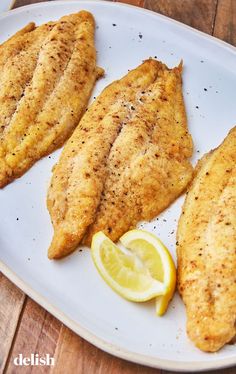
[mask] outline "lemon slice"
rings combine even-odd
[[[172,298],[175,290],[176,284],[176,271],[174,263],[170,254],[166,247],[164,245],[157,237],[150,233],[142,230],[131,230],[125,234],[120,238],[120,242],[127,248],[139,257],[154,279],[161,281],[164,285],[166,289],[165,294],[156,298],[156,314],[160,316],[164,314],[168,306],[169,302]]]
[[[117,246],[102,232],[98,232],[93,236],[91,248],[92,256],[94,262],[100,274],[106,282],[112,289],[125,298],[132,301],[141,302],[149,300],[159,295],[162,295],[166,293],[166,286],[155,277],[154,278],[148,268],[140,260],[141,257],[145,257],[144,253],[146,249],[140,250],[137,257],[132,250],[130,252]],[[125,235],[123,237],[125,242]]]

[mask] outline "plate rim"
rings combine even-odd
[[[105,6],[131,8],[141,13],[145,13],[163,20],[170,23],[175,24],[182,28],[182,29],[186,29],[194,34],[198,34],[205,39],[207,39],[216,44],[220,44],[224,48],[230,50],[236,54],[236,46],[229,43],[210,34],[208,34],[200,30],[169,17],[154,11],[144,8],[129,4],[119,2],[119,1],[93,0],[53,0],[53,5],[57,5],[61,4],[67,5],[71,3],[91,4],[102,4]],[[0,13],[0,19],[5,18],[14,13],[19,13],[23,10],[26,10],[34,8],[39,8],[43,7],[52,6],[51,0],[45,1],[37,3],[21,6],[17,8],[10,9],[6,12]],[[12,0],[13,4],[17,0]]]
[[[5,14],[11,10],[12,10],[12,8],[14,5],[16,1],[17,0],[8,0],[8,2],[7,9],[3,11],[0,13],[1,15],[4,14]]]
[[[78,335],[90,343],[102,350],[116,357],[135,363],[155,368],[178,372],[188,372],[194,368],[194,372],[199,372],[207,370],[220,369],[231,367],[236,364],[235,357],[228,358],[211,361],[179,361],[160,359],[156,357],[139,354],[119,347],[118,345],[111,344],[100,338],[90,331],[71,319],[58,308],[49,302],[48,299],[36,291],[28,284],[24,281],[2,261],[0,261],[0,271],[5,276],[28,296],[64,324]]]
[[[27,295],[78,335],[102,350],[112,355],[126,360],[135,363],[161,369],[179,372],[186,372],[194,369],[195,373],[205,370],[222,369],[236,365],[236,353],[234,357],[218,359],[211,361],[185,361],[167,360],[156,357],[139,354],[128,350],[107,342],[100,338],[90,331],[71,319],[58,308],[49,302],[47,298],[43,296],[32,288],[28,283],[24,281],[0,259],[0,271],[4,275]],[[142,13],[148,14],[178,26],[213,42],[223,48],[231,51],[236,54],[236,47],[222,40],[201,31],[174,19],[147,9],[128,4],[117,2],[108,2],[101,0],[57,0],[53,2],[49,1],[27,5],[4,12],[0,14],[0,20],[8,17],[15,12],[15,14],[35,8],[49,7],[63,4],[67,6],[72,3],[91,4],[103,4],[103,6],[109,6],[129,8],[133,8]]]

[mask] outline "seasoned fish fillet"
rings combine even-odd
[[[49,258],[59,258],[73,251],[85,236],[84,243],[90,244],[92,235],[97,231],[102,230],[114,241],[140,220],[153,218],[180,195],[192,178],[192,167],[188,160],[192,153],[192,141],[187,129],[186,118],[182,94],[181,77],[181,66],[172,70],[160,62],[150,59],[129,73],[122,79],[114,82],[106,88],[90,107],[66,145],[59,161],[54,170],[50,188],[48,192],[48,206],[55,232],[48,254]]]
[[[0,52],[3,45],[3,53],[0,53],[0,88],[1,86],[0,95],[0,150],[3,142],[5,133],[8,129],[12,118],[17,108],[19,102],[24,95],[26,88],[30,82],[37,64],[38,54],[43,43],[53,26],[52,24],[46,24],[37,28],[32,31],[18,37],[14,36],[0,47]],[[0,168],[0,184],[1,182],[2,171]],[[0,164],[2,164],[2,160],[0,160]]]
[[[1,69],[9,58],[17,54],[21,50],[26,47],[29,41],[29,36],[31,36],[30,32],[34,30],[36,28],[34,23],[32,22],[27,25],[16,33],[10,38],[5,42],[0,45],[0,67]]]
[[[63,17],[57,22],[44,25],[33,30],[33,26],[29,26],[24,30],[0,47],[9,55],[2,68],[0,75],[0,122],[1,126],[0,137],[0,187],[4,186],[15,178],[19,177],[39,159],[62,145],[77,125],[85,109],[96,79],[101,73],[101,69],[96,69],[96,53],[94,43],[94,20],[91,14],[85,11]],[[17,39],[19,43],[19,48],[14,54],[11,50],[12,44],[17,44]]]
[[[235,336],[236,332],[236,210],[236,126],[217,149],[204,156],[198,165],[195,178],[187,195],[178,227],[177,240],[178,268],[178,286],[187,310],[187,331],[190,338],[199,349],[212,352],[218,350]]]

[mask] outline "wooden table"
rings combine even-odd
[[[0,373],[45,373],[80,374],[101,374],[105,373],[112,374],[139,374],[164,373],[165,371],[153,369],[130,363],[112,356],[98,349],[75,334],[28,297],[0,273]],[[166,15],[226,41],[236,46],[236,0],[120,0],[120,1],[147,8]],[[27,367],[21,368],[14,366],[13,359],[21,353],[26,357],[33,353],[38,353],[43,356],[48,353],[55,358],[55,366],[50,368],[45,366],[39,367]],[[16,0],[14,7],[43,1],[45,0]],[[221,370],[217,374],[236,374],[236,368]]]

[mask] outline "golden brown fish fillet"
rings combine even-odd
[[[96,68],[96,53],[94,43],[94,20],[92,15],[84,10],[78,13],[63,17],[56,23],[42,26],[29,33],[29,40],[27,47],[20,51],[6,62],[0,75],[1,92],[0,97],[0,118],[3,131],[0,142],[0,186],[3,186],[15,178],[20,176],[39,159],[62,145],[71,134],[78,123],[84,111],[97,77],[101,74],[101,70]]]
[[[0,66],[1,70],[2,68],[9,58],[15,55],[26,46],[29,40],[29,35],[31,31],[35,30],[35,24],[34,22],[30,22],[30,23],[17,32],[10,38],[6,41],[0,45]]]
[[[9,58],[17,54],[21,50],[26,47],[28,43],[30,34],[31,31],[35,30],[36,26],[33,22],[31,22],[23,28],[17,32],[10,38],[6,41],[0,45],[0,67],[1,69]]]
[[[7,131],[14,113],[15,113],[19,102],[24,95],[26,87],[30,82],[37,64],[38,56],[39,52],[44,41],[53,26],[52,24],[46,24],[35,29],[31,32],[26,33],[22,36],[18,37],[12,37],[9,42],[4,42],[3,54],[0,53],[0,87],[1,85],[0,95],[0,149],[6,131]],[[1,62],[4,65],[1,67]],[[13,43],[13,50],[11,48]]]
[[[192,168],[187,159],[192,155],[192,141],[188,133],[181,84],[181,66],[172,70],[160,62],[150,59],[118,81],[114,82],[104,90],[92,105],[82,119],[79,125],[65,146],[60,159],[54,170],[51,184],[48,194],[48,207],[55,231],[52,243],[49,249],[49,258],[59,258],[73,251],[86,233],[85,242],[89,244],[93,233],[101,229],[114,240],[142,219],[150,219],[162,211],[181,193],[192,178]]]
[[[178,227],[177,240],[178,268],[178,286],[187,310],[187,331],[190,338],[199,349],[212,352],[218,350],[235,336],[236,332],[236,209],[236,126],[217,149],[202,158],[197,168],[196,176],[186,198]]]

